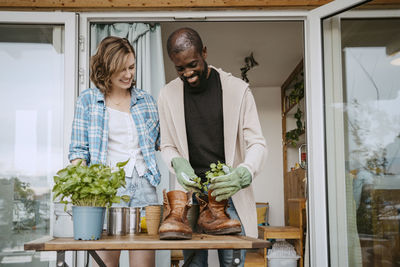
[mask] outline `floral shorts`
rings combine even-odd
[[[132,177],[126,177],[126,184],[125,188],[121,187],[118,189],[117,196],[127,195],[131,198],[129,202],[124,202],[122,199],[120,203],[115,203],[111,206],[116,207],[144,207],[150,205],[158,205],[158,200],[156,191],[156,187],[150,184],[150,183],[144,176],[140,177],[137,172],[135,167],[133,172]]]

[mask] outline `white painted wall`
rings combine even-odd
[[[275,226],[284,226],[284,221],[283,164],[282,141],[281,132],[282,134],[281,109],[281,96],[280,87],[259,87],[255,88],[251,88],[256,102],[260,121],[264,136],[267,142],[268,154],[266,162],[264,167],[260,174],[254,179],[253,186],[255,193],[255,198],[257,202],[269,202],[270,207],[269,212],[269,224]]]

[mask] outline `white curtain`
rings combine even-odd
[[[100,42],[107,36],[116,36],[128,39],[134,48],[136,53],[136,87],[147,91],[151,93],[153,97],[157,100],[160,90],[165,84],[165,77],[163,57],[161,33],[161,28],[159,24],[151,25],[147,23],[125,23],[97,24],[91,24],[91,56],[95,53]]]

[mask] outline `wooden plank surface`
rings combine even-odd
[[[284,198],[285,225],[289,225],[289,209],[288,200],[294,198],[304,198],[305,196],[305,182],[304,180],[306,176],[306,170],[299,168],[292,171],[285,173],[284,180]]]
[[[299,228],[298,227],[286,226],[280,226],[276,227],[270,226],[259,226],[259,235],[264,235],[262,236],[266,239],[299,239],[301,236],[301,232]]]
[[[270,246],[270,242],[258,239],[242,236],[216,236],[201,234],[194,234],[191,240],[159,240],[159,235],[138,234],[140,235],[110,236],[104,235],[100,240],[90,241],[75,240],[72,238],[44,238],[32,241],[24,245],[24,250],[51,251],[76,250],[129,250],[133,249],[148,250],[192,249],[241,249],[264,248]]]
[[[69,0],[0,0],[0,7],[14,7],[59,8],[201,8],[224,7],[293,7],[309,9],[331,2],[333,0],[247,0],[245,1],[229,0],[154,0],[150,1],[146,0],[88,0],[83,1]]]
[[[256,252],[250,251],[252,252],[247,252],[246,255],[245,260],[244,267],[265,267],[265,263],[264,254],[262,253]]]
[[[177,10],[182,9],[186,10],[197,9],[209,10],[216,9],[280,9],[285,10],[289,9],[304,10],[310,10],[333,1],[331,0],[248,0],[244,1],[230,0],[139,0],[87,0],[83,1],[71,0],[0,0],[0,10],[53,10],[76,11],[117,11],[140,10]],[[400,8],[399,0],[375,0],[361,6],[362,8],[371,9],[377,9]]]

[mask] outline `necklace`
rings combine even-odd
[[[113,101],[109,96],[108,99],[112,104],[113,104],[117,106],[120,106],[122,104],[126,104],[126,103],[128,99],[130,100],[130,96],[129,98],[126,98],[123,99],[119,102],[118,103]]]

